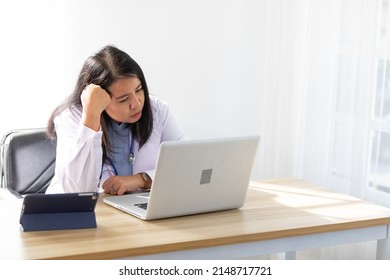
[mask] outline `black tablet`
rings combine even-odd
[[[68,229],[91,228],[96,228],[95,208],[98,198],[98,193],[94,192],[85,192],[81,193],[51,194],[34,194],[26,195],[23,201],[20,218],[20,223],[24,231],[43,230]]]

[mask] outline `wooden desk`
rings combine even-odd
[[[389,239],[390,209],[374,205],[346,195],[331,192],[296,179],[281,179],[252,182],[245,205],[241,209],[154,221],[142,221],[107,205],[100,201],[96,209],[98,228],[92,229],[33,232],[21,232],[18,222],[21,202],[0,201],[0,220],[1,224],[0,237],[0,259],[111,259],[115,258],[176,259],[232,259],[287,251],[286,258],[293,258],[296,250],[372,240],[378,240],[378,258],[390,259],[390,244]]]

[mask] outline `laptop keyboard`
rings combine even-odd
[[[140,203],[134,204],[134,205],[146,210],[147,208],[148,203],[147,202],[145,203]]]

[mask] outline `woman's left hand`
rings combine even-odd
[[[137,174],[138,175],[128,176],[112,176],[107,179],[103,184],[104,193],[109,194],[123,195],[127,192],[135,191],[142,187],[144,183],[143,179],[142,179],[141,175]]]

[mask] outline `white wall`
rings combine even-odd
[[[167,0],[163,1],[119,0],[16,0],[12,1],[2,1],[0,5],[1,52],[0,82],[1,86],[0,125],[0,135],[9,129],[45,126],[49,115],[56,104],[72,91],[77,76],[82,64],[87,57],[107,44],[113,44],[129,53],[143,68],[151,93],[167,100],[190,138],[199,138],[261,134],[261,102],[264,91],[265,38],[267,27],[267,11],[270,1],[242,0]],[[261,177],[259,154],[253,177]]]

